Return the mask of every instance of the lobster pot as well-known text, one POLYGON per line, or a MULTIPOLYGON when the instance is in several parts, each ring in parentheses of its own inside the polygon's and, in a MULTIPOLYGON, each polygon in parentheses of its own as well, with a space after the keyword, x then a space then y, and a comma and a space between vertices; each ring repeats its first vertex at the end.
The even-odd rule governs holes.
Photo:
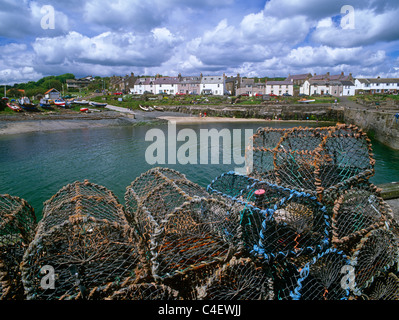
POLYGON ((259 244, 253 246, 253 252, 267 261, 271 262, 289 257, 295 257, 303 254, 310 255, 321 252, 329 246, 329 238, 330 220, 325 208, 313 196, 303 193, 293 193, 289 197, 282 200, 271 215, 267 216, 263 222, 259 237, 260 237, 259 244))
POLYGON ((120 289, 116 291, 111 295, 104 300, 123 300, 132 301, 137 300, 144 301, 148 300, 152 301, 159 300, 182 300, 179 296, 179 292, 163 284, 151 283, 133 283, 126 287, 120 289))
POLYGON ((25 253, 21 264, 22 278, 27 296, 29 300, 97 299, 101 298, 101 290, 106 287, 123 281, 128 278, 140 280, 142 272, 141 256, 131 229, 127 224, 123 225, 105 220, 101 220, 91 217, 71 217, 71 219, 53 227, 49 231, 36 236, 25 253))
POLYGON ((270 183, 275 183, 276 181, 275 175, 274 154, 274 150, 282 138, 287 132, 287 129, 264 128, 259 128, 257 132, 253 135, 252 140, 252 150, 248 150, 246 153, 250 156, 252 155, 252 171, 250 175, 259 179, 259 180, 266 181, 270 183))
POLYGON ((271 134, 269 130, 260 130, 256 133, 258 144, 254 144, 254 156, 252 177, 292 189, 317 195, 319 200, 332 201, 335 194, 336 189, 342 190, 368 179, 374 174, 374 167, 375 161, 373 157, 371 143, 365 134, 358 127, 343 125, 338 125, 334 127, 318 128, 299 128, 287 129, 285 133, 274 147, 267 146, 263 147, 259 144, 262 140, 259 136, 271 134), (267 153, 263 157, 262 153, 267 153))
POLYGON ((350 281, 354 281, 354 278, 344 278, 346 273, 351 270, 350 260, 347 257, 342 251, 338 251, 334 249, 329 249, 318 255, 300 269, 296 287, 290 294, 293 300, 345 300, 349 298, 351 288, 354 288, 354 283, 350 283, 350 281))
POLYGON ((198 293, 197 298, 200 300, 273 300, 274 296, 273 283, 272 279, 262 267, 258 266, 250 258, 244 258, 238 259, 234 257, 230 261, 219 268, 200 285, 196 289, 198 293))
POLYGON ((190 291, 195 282, 200 279, 218 264, 227 261, 238 251, 236 235, 240 232, 235 229, 239 226, 238 221, 239 217, 238 213, 229 212, 230 208, 215 199, 195 199, 185 203, 166 216, 160 217, 154 216, 148 211, 146 219, 151 229, 149 236, 150 256, 152 275, 157 282, 162 282, 174 288, 182 288, 182 280, 186 291, 183 295, 190 291))
POLYGON ((231 172, 224 173, 220 176, 214 179, 208 187, 207 190, 209 192, 222 197, 227 198, 239 199, 244 200, 242 196, 244 191, 250 186, 259 181, 244 175, 239 174, 235 172, 231 171, 231 172))
MULTIPOLYGON (((180 207, 182 204, 195 198, 199 199, 201 197, 209 197, 209 194, 201 187, 187 180, 177 180, 175 181, 167 181, 156 186, 142 201, 141 199, 139 210, 134 214, 133 221, 129 213, 130 221, 130 225, 134 226, 138 233, 142 238, 144 242, 147 246, 150 235, 153 231, 150 219, 153 219, 157 224, 164 219, 178 207, 180 207)), ((132 194, 129 190, 127 196, 129 198, 132 194)), ((126 210, 129 212, 129 208, 126 210)))
POLYGON ((365 235, 354 250, 352 258, 355 269, 355 276, 357 288, 358 288, 360 293, 367 288, 373 283, 374 279, 383 274, 397 263, 398 259, 398 247, 397 240, 394 235, 390 230, 380 228, 369 232, 366 236, 365 235))
POLYGON ((210 197, 204 188, 187 180, 183 174, 173 170, 165 168, 156 168, 148 171, 136 179, 127 189, 125 194, 126 210, 126 216, 129 224, 136 227, 142 235, 146 232, 143 228, 141 212, 144 207, 151 212, 159 210, 158 216, 166 215, 180 205, 194 197, 210 197))
POLYGON ((258 208, 262 210, 272 209, 284 198, 290 195, 294 190, 273 185, 265 181, 261 181, 250 177, 233 172, 227 172, 212 181, 212 183, 207 187, 208 192, 215 196, 217 196, 232 203, 236 202, 245 205, 250 205, 258 208))
POLYGON ((174 181, 178 180, 182 180, 187 181, 186 176, 174 170, 166 168, 157 167, 150 170, 142 174, 132 182, 130 186, 126 190, 125 196, 126 206, 126 213, 129 223, 134 223, 136 214, 139 208, 139 205, 142 200, 146 198, 148 194, 152 192, 155 188, 162 184, 166 182, 172 183, 174 181))
POLYGON ((392 300, 399 300, 399 279, 394 273, 390 272, 379 277, 371 284, 370 288, 365 289, 362 298, 366 300, 385 300, 383 301, 392 300))
POLYGON ((386 202, 379 196, 378 191, 373 185, 368 190, 361 188, 353 188, 344 192, 336 201, 333 211, 332 222, 332 242, 334 246, 344 251, 348 254, 367 233, 373 230, 378 229, 383 227, 391 221, 392 211, 386 202))
POLYGON ((110 191, 104 187, 91 183, 86 180, 83 182, 77 182, 68 185, 63 188, 49 200, 44 203, 43 212, 43 216, 39 224, 38 233, 43 233, 48 231, 53 227, 67 221, 72 216, 93 217, 97 219, 105 219, 109 221, 123 224, 127 223, 123 206, 118 201, 117 197, 110 191))
POLYGON ((0 300, 12 300, 25 298, 21 278, 21 271, 19 265, 22 260, 23 254, 34 237, 36 225, 36 219, 34 210, 25 200, 8 195, 0 195, 0 300))

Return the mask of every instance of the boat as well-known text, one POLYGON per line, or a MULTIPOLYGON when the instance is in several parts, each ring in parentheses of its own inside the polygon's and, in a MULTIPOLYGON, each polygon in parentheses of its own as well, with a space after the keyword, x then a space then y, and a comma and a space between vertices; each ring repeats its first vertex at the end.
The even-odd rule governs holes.
POLYGON ((56 99, 55 101, 54 99, 54 104, 57 106, 66 108, 64 107, 66 107, 66 103, 65 101, 60 99, 56 99))
POLYGON ((299 100, 298 102, 301 103, 308 103, 315 102, 314 98, 313 100, 309 100, 304 98, 304 99, 299 100))
POLYGON ((83 100, 74 100, 73 102, 74 104, 83 105, 88 105, 89 103, 89 101, 83 100))
POLYGON ((22 112, 22 108, 14 103, 10 103, 12 102, 8 103, 7 102, 7 106, 11 109, 16 112, 22 112))
POLYGON ((153 111, 153 108, 149 107, 145 107, 141 105, 138 106, 144 111, 148 112, 153 111))
POLYGON ((162 112, 164 111, 164 108, 159 106, 153 106, 154 110, 162 112))
POLYGON ((85 108, 80 108, 80 111, 83 112, 89 112, 89 109, 84 107, 85 108))
POLYGON ((23 97, 18 100, 20 101, 18 101, 21 108, 27 111, 38 111, 35 104, 31 103, 30 99, 27 97, 23 97))
POLYGON ((42 99, 40 101, 40 107, 47 109, 51 109, 51 104, 48 100, 42 99))
POLYGON ((109 104, 105 103, 91 102, 90 102, 89 104, 94 107, 105 107, 109 104))

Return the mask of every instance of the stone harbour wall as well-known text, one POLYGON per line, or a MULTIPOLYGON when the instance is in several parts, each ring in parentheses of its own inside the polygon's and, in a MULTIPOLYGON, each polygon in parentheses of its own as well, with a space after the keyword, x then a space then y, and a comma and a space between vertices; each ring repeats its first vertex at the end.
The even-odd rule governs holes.
POLYGON ((375 110, 359 109, 355 109, 345 108, 344 115, 344 122, 347 124, 353 124, 358 126, 361 128, 371 136, 382 143, 394 149, 399 149, 399 120, 397 121, 395 117, 395 113, 375 110))

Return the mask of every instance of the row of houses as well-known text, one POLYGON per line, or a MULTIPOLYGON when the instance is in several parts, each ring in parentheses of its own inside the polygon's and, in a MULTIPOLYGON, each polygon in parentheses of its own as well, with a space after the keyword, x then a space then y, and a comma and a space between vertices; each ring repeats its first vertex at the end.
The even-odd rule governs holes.
POLYGON ((168 77, 157 75, 153 77, 136 77, 133 73, 124 77, 111 77, 111 86, 113 89, 140 95, 146 93, 150 94, 191 95, 203 94, 204 95, 231 95, 235 96, 242 95, 254 96, 261 95, 292 96, 304 95, 309 96, 324 96, 326 95, 338 97, 345 96, 352 96, 359 94, 398 93, 399 89, 399 79, 393 78, 361 78, 355 79, 351 74, 347 74, 342 73, 333 75, 329 73, 319 75, 310 73, 295 75, 289 75, 286 79, 278 81, 262 81, 251 78, 242 77, 238 74, 232 77, 228 77, 224 74, 222 75, 204 76, 201 74, 198 76, 183 76, 180 74, 176 77, 168 77))
POLYGON ((211 95, 222 95, 229 94, 226 89, 226 79, 225 75, 213 76, 192 76, 184 77, 179 74, 177 77, 162 77, 162 76, 138 78, 133 87, 129 89, 132 94, 142 94, 146 93, 155 94, 170 94, 174 95, 185 94, 189 94, 196 95, 200 94, 211 95))

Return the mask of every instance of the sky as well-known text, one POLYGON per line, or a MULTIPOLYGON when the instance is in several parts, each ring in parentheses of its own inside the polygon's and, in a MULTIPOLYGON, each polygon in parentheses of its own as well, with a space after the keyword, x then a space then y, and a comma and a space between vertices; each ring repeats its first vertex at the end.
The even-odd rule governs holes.
POLYGON ((37 80, 45 76, 72 73, 78 78, 87 76, 138 75, 152 75, 159 74, 171 76, 184 75, 220 75, 235 76, 238 72, 241 76, 254 77, 285 77, 291 74, 316 73, 351 74, 355 77, 399 77, 399 0, 130 0, 0 0, 0 84, 11 84, 37 80))

